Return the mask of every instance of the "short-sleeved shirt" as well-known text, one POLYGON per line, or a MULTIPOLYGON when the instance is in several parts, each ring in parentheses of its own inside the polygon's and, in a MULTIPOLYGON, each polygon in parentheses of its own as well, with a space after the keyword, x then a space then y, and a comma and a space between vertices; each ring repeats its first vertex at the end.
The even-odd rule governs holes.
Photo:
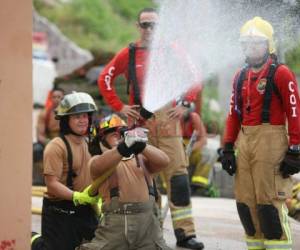
MULTIPOLYGON (((73 178, 73 187, 74 191, 81 191, 91 183, 90 171, 88 166, 88 162, 91 157, 89 153, 87 143, 84 137, 78 138, 74 135, 67 135, 65 136, 69 143, 71 148, 73 160, 73 172, 75 173, 76 177, 73 178)), ((50 141, 47 145, 45 149, 44 156, 44 163, 43 161, 44 169, 44 175, 56 176, 61 184, 67 185, 68 163, 67 149, 65 144, 59 136, 50 141)), ((49 198, 56 198, 51 193, 47 193, 49 198)))

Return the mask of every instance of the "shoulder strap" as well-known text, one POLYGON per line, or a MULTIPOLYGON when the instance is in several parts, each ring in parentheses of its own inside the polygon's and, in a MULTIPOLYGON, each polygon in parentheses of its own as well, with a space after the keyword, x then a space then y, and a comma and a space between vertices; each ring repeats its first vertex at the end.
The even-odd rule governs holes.
POLYGON ((269 71, 267 76, 267 80, 266 84, 264 97, 263 101, 262 114, 262 123, 269 123, 270 117, 270 107, 272 96, 272 94, 273 90, 277 97, 281 99, 281 96, 279 91, 274 81, 274 76, 277 69, 279 65, 275 62, 274 61, 271 65, 270 63, 269 71))
POLYGON ((127 90, 127 94, 129 94, 130 83, 131 84, 133 84, 134 104, 141 104, 140 99, 140 90, 138 84, 136 73, 136 65, 135 61, 136 47, 134 43, 130 43, 129 46, 129 56, 128 73, 127 90))
POLYGON ((145 181, 148 188, 149 194, 155 197, 156 199, 156 195, 159 195, 157 194, 159 193, 155 194, 155 190, 156 192, 158 191, 154 189, 154 188, 150 183, 148 177, 149 176, 154 184, 154 178, 151 178, 152 177, 145 172, 147 171, 144 164, 141 159, 140 159, 138 155, 135 155, 136 163, 137 163, 137 167, 141 167, 143 169, 145 181))
POLYGON ((235 96, 234 105, 234 109, 237 113, 241 123, 242 119, 242 91, 243 83, 246 77, 246 73, 248 69, 248 64, 247 66, 246 64, 240 72, 234 84, 235 88, 235 96))
POLYGON ((73 162, 72 151, 69 143, 66 138, 62 133, 60 136, 61 140, 62 139, 66 146, 67 150, 67 157, 68 165, 67 182, 67 187, 69 187, 72 191, 73 189, 73 177, 75 177, 76 176, 74 172, 73 171, 73 162))
POLYGON ((45 133, 48 134, 49 132, 49 125, 51 113, 53 110, 52 108, 48 108, 50 109, 46 109, 45 120, 45 133))

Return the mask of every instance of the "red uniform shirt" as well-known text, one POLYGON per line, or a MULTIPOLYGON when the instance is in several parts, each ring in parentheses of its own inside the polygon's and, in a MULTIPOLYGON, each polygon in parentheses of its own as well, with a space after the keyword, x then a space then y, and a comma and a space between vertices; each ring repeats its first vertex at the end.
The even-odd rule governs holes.
MULTIPOLYGON (((111 106, 115 111, 120 111, 124 105, 118 96, 113 85, 114 83, 114 79, 119 75, 124 75, 128 79, 129 50, 130 48, 126 47, 121 50, 106 66, 100 75, 98 80, 98 84, 100 91, 104 98, 107 104, 111 106)), ((147 49, 137 47, 135 56, 136 68, 136 74, 139 87, 142 94, 143 92, 143 85, 146 71, 147 61, 149 53, 147 49)), ((131 105, 134 104, 133 99, 133 91, 130 90, 129 104, 131 105)))
MULTIPOLYGON (((270 125, 286 125, 286 119, 288 124, 289 144, 300 144, 300 118, 299 120, 300 103, 297 83, 293 73, 284 65, 280 65, 277 69, 274 76, 274 81, 279 91, 281 98, 279 98, 273 90, 270 107, 270 125)), ((246 72, 245 78, 241 92, 242 96, 242 125, 253 126, 261 124, 262 114, 262 109, 264 97, 264 89, 271 59, 267 63, 260 72, 253 72, 251 69, 246 72), (250 107, 250 111, 246 111, 248 106, 250 107)), ((240 128, 240 121, 237 112, 234 110, 236 97, 235 96, 236 92, 233 88, 230 106, 230 111, 227 118, 225 131, 224 142, 235 142, 240 128)), ((235 79, 239 74, 237 72, 235 79)))
MULTIPOLYGON (((114 79, 119 75, 124 75, 128 79, 129 50, 130 48, 126 47, 121 50, 106 66, 100 75, 98 79, 98 83, 99 89, 107 104, 112 107, 116 111, 120 111, 124 105, 118 96, 115 90, 114 85, 114 79)), ((136 43, 135 63, 137 80, 139 87, 141 95, 143 95, 143 91, 144 81, 148 63, 149 50, 144 48, 140 48, 138 43, 136 43)), ((194 94, 196 87, 194 86, 186 95, 185 99, 191 102, 196 99, 196 95, 194 94)), ((129 101, 129 105, 134 105, 134 96, 132 88, 130 88, 129 101)))

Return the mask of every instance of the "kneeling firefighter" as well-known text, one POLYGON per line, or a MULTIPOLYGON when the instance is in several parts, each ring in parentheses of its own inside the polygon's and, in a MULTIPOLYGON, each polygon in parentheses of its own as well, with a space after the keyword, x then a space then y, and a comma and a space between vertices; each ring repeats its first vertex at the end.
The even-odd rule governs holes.
POLYGON ((234 79, 230 111, 227 118, 224 140, 224 152, 221 160, 223 168, 231 175, 235 174, 235 195, 238 213, 246 234, 246 242, 249 249, 277 249, 292 250, 291 230, 288 221, 288 213, 285 201, 291 194, 292 183, 290 176, 300 171, 300 126, 299 119, 300 103, 297 84, 294 75, 286 65, 279 64, 276 59, 273 37, 273 29, 271 24, 259 17, 255 17, 245 23, 240 32, 240 42, 246 58, 246 63, 242 70, 238 71, 234 79), (288 139, 287 135, 286 120, 288 125, 288 139), (234 145, 236 150, 235 154, 234 145))
POLYGON ((103 216, 95 232, 95 236, 91 242, 81 245, 78 249, 85 250, 89 249, 98 250, 127 250, 131 249, 142 250, 164 249, 169 250, 163 238, 158 219, 154 214, 155 208, 155 201, 152 175, 167 166, 169 162, 168 156, 162 151, 148 144, 147 132, 144 128, 138 127, 128 130, 126 123, 114 113, 113 115, 106 117, 97 124, 95 137, 90 146, 90 151, 94 155, 89 163, 92 178, 95 180, 104 175, 109 171, 111 173, 107 178, 100 186, 98 191, 103 199, 103 203, 102 208, 103 216))
POLYGON ((36 233, 32 233, 31 245, 31 249, 36 250, 73 250, 84 241, 91 240, 93 236, 98 222, 94 211, 91 205, 98 203, 98 197, 90 197, 89 192, 91 181, 88 165, 88 162, 91 157, 88 151, 88 145, 86 141, 86 135, 92 122, 92 115, 97 109, 92 97, 86 93, 78 92, 66 95, 57 108, 56 117, 59 121, 60 129, 60 136, 53 139, 47 144, 44 154, 44 170, 43 170, 47 191, 43 199, 41 236, 36 233))

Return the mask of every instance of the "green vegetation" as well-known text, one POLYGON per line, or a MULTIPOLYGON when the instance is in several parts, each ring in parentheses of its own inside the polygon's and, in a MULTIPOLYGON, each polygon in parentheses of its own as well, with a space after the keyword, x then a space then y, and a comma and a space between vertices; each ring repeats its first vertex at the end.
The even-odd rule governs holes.
POLYGON ((203 96, 202 108, 201 117, 206 128, 208 133, 214 134, 218 134, 222 133, 224 124, 224 120, 225 118, 222 113, 223 112, 217 111, 215 111, 211 110, 210 105, 210 101, 213 100, 218 101, 219 99, 218 86, 217 76, 212 76, 205 84, 203 89, 202 98, 203 96))
POLYGON ((286 62, 290 67, 296 75, 300 75, 300 44, 298 44, 298 46, 292 49, 286 53, 286 62))
POLYGON ((38 13, 47 18, 58 26, 65 35, 76 42, 80 46, 91 51, 95 54, 98 54, 103 51, 106 52, 114 52, 118 50, 126 44, 128 44, 138 36, 135 26, 136 17, 140 9, 147 7, 156 7, 152 0, 140 0, 136 1, 122 0, 73 0, 68 3, 62 4, 58 3, 52 6, 45 5, 43 0, 34 0, 33 3, 38 13))
MULTIPOLYGON (((104 57, 113 54, 118 50, 136 39, 138 35, 135 25, 137 15, 140 10, 145 7, 156 7, 153 0, 73 0, 63 4, 62 1, 56 0, 56 4, 52 5, 46 4, 44 0, 33 0, 34 6, 38 13, 57 25, 64 34, 80 46, 91 51, 94 55, 104 57)), ((221 132, 224 125, 224 117, 222 113, 209 110, 209 103, 211 99, 218 100, 217 79, 214 76, 205 86, 203 95, 202 114, 202 118, 209 132, 221 132)), ((85 79, 72 79, 69 80, 59 84, 67 90, 75 89, 90 92, 98 101, 101 106, 105 105, 96 85, 87 85, 85 79)), ((300 75, 300 44, 286 53, 286 62, 296 74, 300 75)), ((119 78, 115 85, 117 91, 123 101, 126 102, 128 98, 126 91, 126 80, 119 78)), ((297 0, 297 4, 294 8, 295 15, 300 15, 300 0, 297 0)))

